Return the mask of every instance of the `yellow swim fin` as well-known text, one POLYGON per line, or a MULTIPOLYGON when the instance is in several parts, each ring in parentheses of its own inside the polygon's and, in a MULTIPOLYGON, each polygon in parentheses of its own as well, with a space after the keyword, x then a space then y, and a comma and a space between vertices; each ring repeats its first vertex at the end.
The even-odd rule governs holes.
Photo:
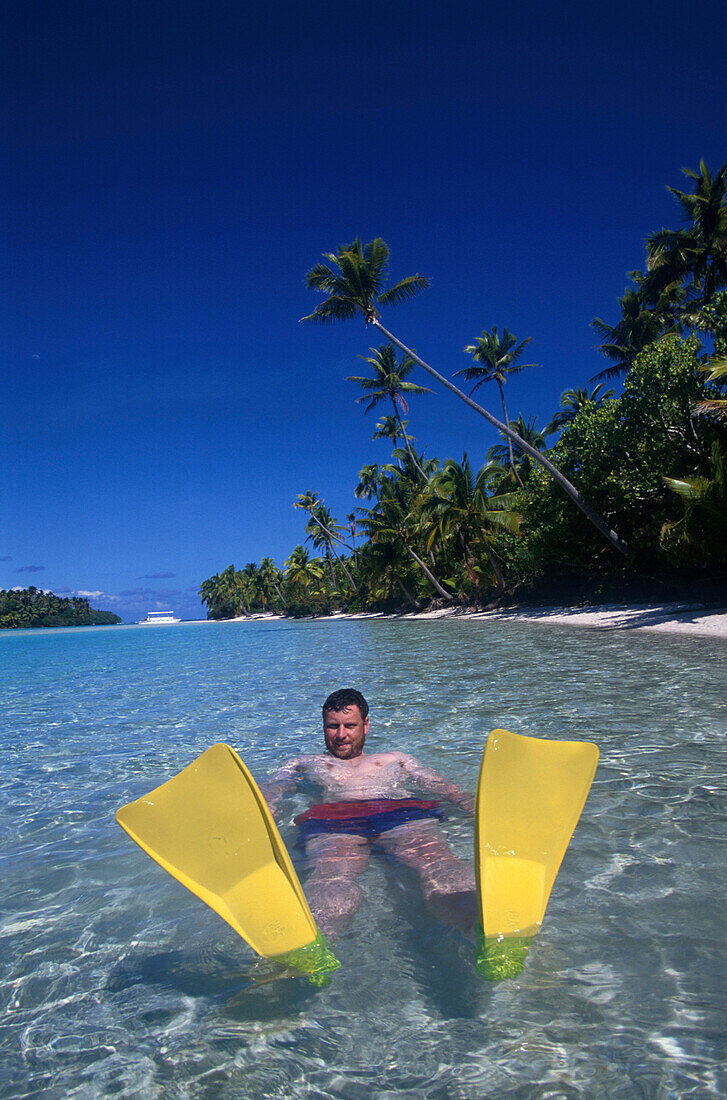
POLYGON ((259 954, 304 972, 313 984, 328 984, 327 973, 340 965, 314 921, 293 865, 263 796, 242 760, 228 745, 215 744, 168 782, 120 809, 115 816, 118 823, 139 846, 164 869, 221 916, 259 954))
POLYGON ((516 735, 504 730, 494 730, 489 736, 483 756, 477 788, 475 832, 479 922, 476 964, 480 975, 491 980, 514 976, 522 971, 530 940, 539 930, 558 870, 583 808, 594 776, 599 754, 596 745, 586 742, 563 742, 516 735))

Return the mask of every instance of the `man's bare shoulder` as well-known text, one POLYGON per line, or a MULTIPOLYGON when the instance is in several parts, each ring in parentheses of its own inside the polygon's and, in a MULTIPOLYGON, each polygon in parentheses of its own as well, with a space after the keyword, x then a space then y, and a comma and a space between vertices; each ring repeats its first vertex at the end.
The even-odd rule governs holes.
POLYGON ((320 762, 323 758, 323 754, 306 754, 290 758, 285 761, 282 767, 296 771, 306 770, 320 762))

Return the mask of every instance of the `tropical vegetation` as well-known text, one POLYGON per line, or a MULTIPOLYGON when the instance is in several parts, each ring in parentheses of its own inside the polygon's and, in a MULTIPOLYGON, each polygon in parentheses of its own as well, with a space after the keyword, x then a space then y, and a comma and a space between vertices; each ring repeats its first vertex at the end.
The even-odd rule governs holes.
POLYGON ((587 382, 565 391, 548 424, 540 428, 526 410, 511 418, 503 390, 509 375, 533 365, 519 362, 530 337, 520 341, 506 328, 490 325, 464 347, 473 363, 455 372, 474 384, 469 396, 382 326, 380 310, 403 304, 427 288, 430 280, 417 273, 388 286, 389 248, 380 237, 364 245, 358 238, 324 257, 306 276, 307 286, 325 296, 303 321, 321 324, 360 318, 385 340, 362 357, 370 372, 351 376, 366 410, 387 408, 372 437, 390 442, 390 460, 365 464, 351 490, 358 505, 339 523, 317 491, 306 490, 293 502, 306 516, 303 540, 279 569, 269 558, 237 570, 233 565, 203 583, 199 592, 212 618, 269 610, 291 615, 363 610, 420 609, 427 606, 484 606, 510 600, 681 593, 727 583, 727 164, 713 175, 702 161, 697 171, 684 170, 692 190, 671 189, 685 222, 678 230, 663 229, 647 237, 644 271, 630 272, 631 285, 618 300, 619 317, 592 322, 608 365, 587 382), (414 402, 429 391, 410 377, 418 366, 497 429, 501 437, 478 470, 467 457, 429 458, 408 427, 416 413, 414 402), (503 419, 472 399, 487 395, 486 382, 495 382, 503 419))
POLYGON ((112 612, 92 609, 87 599, 83 597, 62 597, 31 586, 25 589, 0 590, 0 629, 102 625, 111 625, 121 623, 121 618, 112 612))

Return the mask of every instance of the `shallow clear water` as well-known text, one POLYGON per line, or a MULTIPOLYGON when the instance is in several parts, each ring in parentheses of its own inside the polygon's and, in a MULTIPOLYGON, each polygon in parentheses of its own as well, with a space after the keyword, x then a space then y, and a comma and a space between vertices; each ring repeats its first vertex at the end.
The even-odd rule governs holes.
MULTIPOLYGON (((727 857, 725 645, 715 641, 508 623, 367 620, 293 623, 267 622, 0 633, 0 845, 0 1096, 13 1097, 406 1098, 473 1100, 485 1097, 715 1097, 727 1094, 727 957, 724 924, 727 857), (260 981, 273 974, 224 923, 143 855, 113 822, 114 809, 163 781, 216 740, 234 744, 259 780, 287 756, 317 748, 321 699, 343 683, 361 687, 373 706, 369 749, 403 748, 472 790, 487 732, 498 725, 525 734, 596 741, 603 753, 594 785, 522 977, 491 986, 475 976, 470 944, 426 915, 409 873, 375 858, 362 881, 366 898, 351 930, 337 944, 343 966, 328 989, 316 992, 299 979, 260 981)), ((444 826, 451 844, 463 855, 472 855, 472 821, 455 811, 444 826)), ((290 824, 281 829, 303 873, 290 824)))

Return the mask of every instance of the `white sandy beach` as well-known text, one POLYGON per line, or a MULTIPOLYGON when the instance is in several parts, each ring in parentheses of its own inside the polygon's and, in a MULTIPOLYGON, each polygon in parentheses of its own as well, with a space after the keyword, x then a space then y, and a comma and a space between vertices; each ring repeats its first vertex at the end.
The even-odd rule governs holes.
POLYGON ((475 614, 475 618, 540 622, 545 624, 613 630, 625 630, 650 631, 707 636, 727 640, 727 609, 708 610, 702 605, 678 604, 657 605, 609 605, 569 609, 559 608, 539 608, 504 610, 475 614))
MULTIPOLYGON (((554 607, 518 608, 479 612, 442 609, 435 611, 388 616, 379 613, 339 614, 328 617, 334 619, 352 619, 381 618, 427 620, 446 618, 519 621, 606 630, 621 630, 652 631, 703 636, 727 640, 727 609, 709 609, 697 604, 671 603, 642 605, 605 605, 596 607, 570 608, 554 607)), ((274 620, 282 617, 274 614, 260 614, 229 621, 247 621, 274 620)))

